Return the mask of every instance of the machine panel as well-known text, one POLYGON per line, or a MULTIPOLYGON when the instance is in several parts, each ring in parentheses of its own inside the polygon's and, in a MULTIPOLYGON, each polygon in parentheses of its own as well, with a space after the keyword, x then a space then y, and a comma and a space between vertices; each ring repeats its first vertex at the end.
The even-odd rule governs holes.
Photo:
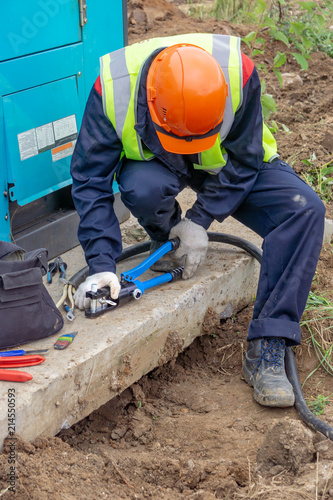
MULTIPOLYGON (((99 73, 99 58, 106 53, 127 45, 127 0, 2 0, 1 4, 0 31, 0 239, 8 241, 14 240, 28 251, 39 246, 47 248, 51 258, 78 244, 77 235, 78 215, 75 210, 71 196, 70 164, 75 143, 90 90, 99 73)), ((130 214, 121 203, 118 185, 114 183, 116 202, 115 210, 119 220, 125 220, 130 214)))
POLYGON ((34 53, 53 48, 64 46, 81 40, 81 30, 78 22, 79 16, 79 4, 77 0, 19 0, 11 1, 7 0, 1 9, 0 24, 1 41, 0 48, 0 60, 2 61, 34 53))
POLYGON ((81 116, 76 81, 76 76, 68 78, 5 96, 3 102, 6 144, 8 155, 8 177, 10 201, 17 201, 20 205, 24 205, 65 186, 70 183, 69 169, 71 157, 76 141, 81 120, 81 116))

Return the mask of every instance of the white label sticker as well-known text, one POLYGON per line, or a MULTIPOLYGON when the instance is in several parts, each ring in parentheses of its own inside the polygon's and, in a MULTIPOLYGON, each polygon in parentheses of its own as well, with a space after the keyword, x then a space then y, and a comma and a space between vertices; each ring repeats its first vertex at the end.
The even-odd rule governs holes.
POLYGON ((21 161, 45 152, 52 149, 52 161, 56 161, 72 154, 75 143, 78 136, 75 114, 63 118, 24 132, 17 135, 18 139, 21 161))
POLYGON ((37 141, 38 145, 38 149, 39 151, 49 149, 50 146, 54 145, 55 141, 54 136, 52 123, 49 123, 36 128, 37 141))
POLYGON ((74 114, 53 122, 53 125, 55 137, 56 141, 61 139, 72 135, 77 133, 77 128, 75 116, 74 114))
POLYGON ((25 132, 18 134, 18 139, 21 161, 25 160, 38 154, 37 142, 36 138, 35 129, 32 129, 25 132))

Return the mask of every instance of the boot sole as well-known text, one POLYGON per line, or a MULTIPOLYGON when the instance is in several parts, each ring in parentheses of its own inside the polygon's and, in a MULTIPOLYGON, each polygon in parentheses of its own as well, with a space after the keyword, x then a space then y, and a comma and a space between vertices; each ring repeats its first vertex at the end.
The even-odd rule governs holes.
POLYGON ((254 397, 255 401, 261 405, 271 407, 281 407, 281 408, 294 406, 295 402, 295 400, 294 395, 287 396, 285 395, 279 395, 282 397, 279 399, 277 399, 278 393, 278 391, 273 394, 275 395, 269 395, 263 396, 259 393, 254 390, 254 397))

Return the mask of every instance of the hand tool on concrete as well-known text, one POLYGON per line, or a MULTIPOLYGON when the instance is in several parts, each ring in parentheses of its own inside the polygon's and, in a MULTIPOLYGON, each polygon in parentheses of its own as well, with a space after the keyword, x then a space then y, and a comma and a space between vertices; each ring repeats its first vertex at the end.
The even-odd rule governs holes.
POLYGON ((91 299, 90 308, 85 310, 85 316, 89 318, 94 318, 123 304, 134 298, 137 300, 141 298, 145 290, 169 282, 182 278, 183 266, 172 271, 143 282, 137 279, 142 274, 146 271, 158 260, 165 254, 178 248, 180 242, 179 237, 168 241, 154 252, 140 264, 134 268, 126 272, 121 274, 120 286, 121 286, 119 297, 115 299, 110 298, 110 287, 104 287, 100 289, 96 289, 96 285, 92 285, 92 289, 86 293, 86 296, 91 299))
POLYGON ((26 372, 17 370, 12 370, 0 369, 0 381, 22 382, 25 382, 30 380, 33 378, 32 375, 26 372))
POLYGON ((54 348, 58 350, 62 350, 64 349, 73 342, 75 336, 77 335, 78 331, 76 331, 69 334, 65 334, 58 338, 54 345, 54 348))
POLYGON ((59 279, 64 279, 66 278, 66 274, 67 264, 63 261, 61 257, 60 256, 53 260, 55 261, 50 263, 48 267, 47 280, 49 284, 52 283, 52 277, 57 273, 55 272, 59 271, 60 275, 59 279))
POLYGON ((7 368, 16 368, 21 367, 32 366, 40 364, 45 361, 44 357, 37 355, 26 356, 4 357, 0 358, 0 380, 6 381, 19 382, 23 382, 33 379, 32 375, 26 372, 17 370, 7 370, 7 368))
POLYGON ((42 354, 48 352, 48 349, 43 349, 26 351, 22 349, 18 349, 20 350, 16 350, 6 351, 0 352, 0 357, 20 356, 27 355, 38 354, 42 354))
POLYGON ((30 355, 26 356, 19 356, 1 357, 0 360, 0 368, 11 368, 31 366, 37 365, 42 363, 46 360, 43 356, 37 355, 30 355))
POLYGON ((58 268, 60 273, 59 279, 63 280, 66 279, 66 274, 67 264, 63 261, 61 257, 57 257, 58 268))
POLYGON ((47 280, 47 281, 50 285, 52 282, 52 277, 56 274, 58 267, 56 263, 57 262, 53 262, 48 265, 47 280))

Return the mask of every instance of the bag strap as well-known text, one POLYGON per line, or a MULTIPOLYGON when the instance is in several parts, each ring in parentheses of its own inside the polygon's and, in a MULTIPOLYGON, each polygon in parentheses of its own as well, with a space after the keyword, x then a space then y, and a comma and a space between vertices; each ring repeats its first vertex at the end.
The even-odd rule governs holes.
POLYGON ((48 265, 47 259, 48 255, 48 251, 44 248, 40 248, 32 251, 30 251, 25 254, 24 261, 27 261, 32 260, 35 264, 33 267, 36 265, 41 268, 41 271, 43 276, 47 273, 48 265))

